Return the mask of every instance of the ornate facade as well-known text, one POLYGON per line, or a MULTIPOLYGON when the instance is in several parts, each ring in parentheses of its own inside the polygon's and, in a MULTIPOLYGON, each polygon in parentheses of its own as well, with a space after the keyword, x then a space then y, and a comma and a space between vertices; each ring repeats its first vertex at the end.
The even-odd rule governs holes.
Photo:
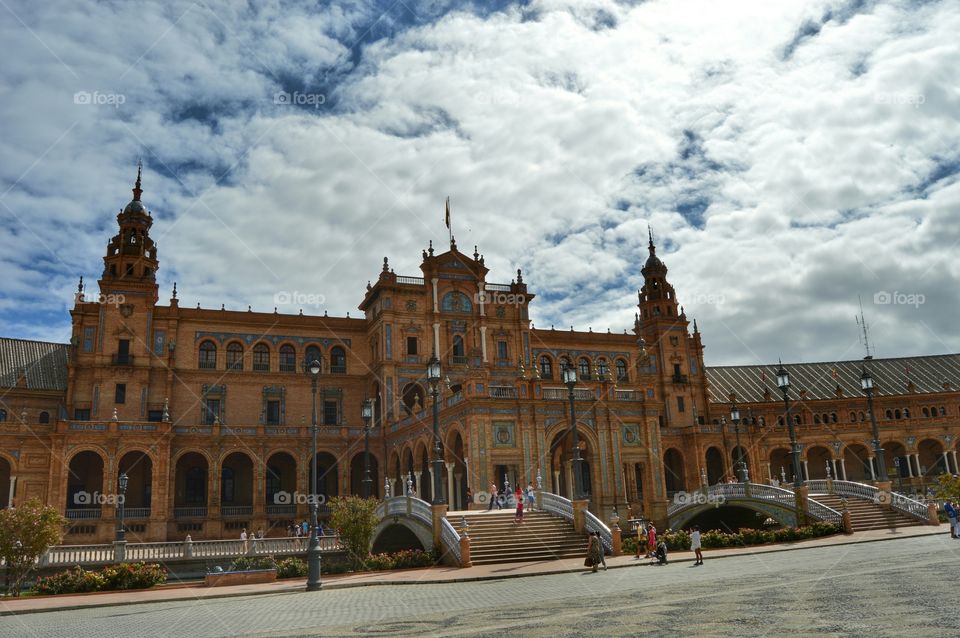
MULTIPOLYGON (((373 493, 402 493, 409 476, 420 497, 431 498, 432 392, 425 378, 427 360, 435 352, 444 366, 438 404, 445 475, 440 479, 451 509, 465 508, 468 489, 478 496, 491 484, 541 482, 544 488, 570 497, 573 486, 568 391, 559 378, 564 365, 576 368, 575 406, 582 459, 582 482, 592 510, 605 516, 615 507, 662 521, 671 494, 733 476, 737 435, 753 482, 789 478, 790 465, 782 396, 774 382, 775 365, 705 368, 699 327, 689 324, 651 238, 632 332, 620 334, 534 328, 527 315, 533 296, 519 270, 510 284, 491 282, 482 254, 463 255, 452 240, 448 251, 424 250, 419 276, 395 275, 387 261, 359 304, 362 319, 180 307, 175 285, 167 304, 161 304, 156 279, 159 252, 150 235, 153 219, 142 202, 139 175, 132 200, 117 217, 118 233, 108 243, 97 296, 78 287, 69 345, 0 339, 0 504, 7 506, 35 496, 61 507, 72 522, 68 542, 110 541, 116 528, 118 476, 126 473, 125 514, 130 540, 235 537, 243 527, 281 534, 289 521, 307 518, 313 405, 319 425, 318 494, 362 493, 365 429, 360 406, 367 397, 376 400, 369 439, 373 493), (322 361, 315 394, 304 363, 322 361), (740 406, 741 424, 726 423, 732 401, 740 406)), ((858 378, 865 363, 877 380, 876 407, 889 471, 900 471, 905 490, 919 487, 940 471, 956 472, 960 429, 960 354, 913 358, 788 365, 794 379, 791 400, 807 475, 870 479, 870 421, 858 378)))

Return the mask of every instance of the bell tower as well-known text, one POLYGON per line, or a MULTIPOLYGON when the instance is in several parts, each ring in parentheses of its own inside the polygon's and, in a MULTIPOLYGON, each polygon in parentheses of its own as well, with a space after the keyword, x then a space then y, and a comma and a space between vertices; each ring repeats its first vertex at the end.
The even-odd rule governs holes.
POLYGON ((700 422, 706 416, 705 379, 700 335, 695 326, 693 335, 688 333, 689 322, 682 307, 678 303, 674 289, 667 279, 667 266, 657 257, 652 232, 648 230, 648 257, 641 271, 644 278, 643 288, 638 292, 638 313, 634 329, 648 358, 641 374, 650 375, 656 392, 664 407, 661 424, 677 427, 690 426, 700 422))
POLYGON ((141 201, 142 190, 141 185, 142 165, 138 165, 138 171, 133 193, 133 198, 117 216, 119 231, 108 243, 100 285, 101 293, 106 294, 117 291, 135 291, 148 294, 156 304, 158 293, 155 274, 158 268, 157 249, 149 234, 153 221, 151 215, 141 201))

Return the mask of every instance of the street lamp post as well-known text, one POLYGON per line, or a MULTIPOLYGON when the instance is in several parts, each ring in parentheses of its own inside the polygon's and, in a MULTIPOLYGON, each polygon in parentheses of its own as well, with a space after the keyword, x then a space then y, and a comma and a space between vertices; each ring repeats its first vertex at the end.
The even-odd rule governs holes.
POLYGON ((362 405, 362 416, 365 422, 364 433, 365 437, 364 458, 364 477, 362 480, 364 498, 370 498, 372 491, 372 481, 370 473, 370 463, 369 440, 374 408, 374 399, 366 399, 362 405))
POLYGON ((116 532, 116 541, 125 541, 125 526, 124 522, 125 512, 125 495, 128 485, 128 475, 124 472, 119 475, 119 498, 117 499, 118 507, 118 526, 116 532))
POLYGON ((864 365, 862 374, 860 379, 861 387, 867 398, 868 410, 872 428, 873 444, 875 456, 875 469, 874 476, 877 481, 887 481, 884 453, 881 444, 877 421, 874 413, 872 395, 873 395, 874 385, 872 377, 864 365))
POLYGON ((575 412, 575 398, 574 389, 577 382, 577 375, 576 370, 573 365, 565 365, 561 371, 563 383, 568 387, 568 391, 570 414, 570 425, 573 457, 572 461, 573 483, 573 500, 581 500, 584 498, 582 486, 581 461, 576 417, 575 412))
POLYGON ((434 451, 432 484, 432 505, 439 505, 444 504, 445 500, 443 495, 442 478, 443 467, 442 450, 439 429, 439 384, 442 374, 440 362, 434 352, 428 362, 427 378, 430 383, 433 401, 433 427, 434 451))
POLYGON ((317 391, 318 381, 322 368, 321 360, 315 359, 305 365, 311 379, 312 401, 311 419, 312 441, 312 460, 310 493, 311 533, 307 554, 308 562, 308 576, 306 586, 306 591, 318 591, 322 588, 321 579, 321 562, 320 543, 318 533, 318 495, 316 494, 318 474, 317 459, 317 436, 318 432, 317 413, 317 391))
POLYGON ((733 404, 730 411, 731 420, 734 424, 735 429, 737 453, 736 470, 739 481, 743 484, 747 482, 745 463, 743 457, 743 451, 740 442, 740 434, 739 430, 740 414, 738 407, 733 404))
POLYGON ((776 373, 777 383, 783 394, 785 409, 785 418, 790 438, 791 448, 792 467, 794 475, 794 487, 799 488, 804 484, 800 459, 800 449, 795 430, 794 424, 790 416, 790 408, 788 394, 790 386, 790 381, 789 374, 780 362, 780 366, 776 373))

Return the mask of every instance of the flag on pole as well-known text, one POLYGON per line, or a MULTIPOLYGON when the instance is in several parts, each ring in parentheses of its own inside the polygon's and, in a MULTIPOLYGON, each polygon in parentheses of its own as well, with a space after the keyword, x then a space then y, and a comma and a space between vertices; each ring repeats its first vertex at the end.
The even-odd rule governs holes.
POLYGON ((445 224, 448 229, 452 228, 451 227, 450 199, 448 195, 446 199, 445 212, 445 224))

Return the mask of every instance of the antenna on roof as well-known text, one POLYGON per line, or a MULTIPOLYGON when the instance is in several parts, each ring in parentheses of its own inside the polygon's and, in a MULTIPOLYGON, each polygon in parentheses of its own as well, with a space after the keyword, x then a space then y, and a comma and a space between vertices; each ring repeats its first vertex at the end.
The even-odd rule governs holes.
POLYGON ((863 358, 870 361, 873 357, 870 351, 870 347, 869 343, 868 334, 869 327, 865 320, 862 303, 862 299, 858 294, 858 298, 860 306, 860 316, 855 318, 858 326, 861 330, 862 334, 859 338, 861 344, 865 349, 866 356, 863 358))

